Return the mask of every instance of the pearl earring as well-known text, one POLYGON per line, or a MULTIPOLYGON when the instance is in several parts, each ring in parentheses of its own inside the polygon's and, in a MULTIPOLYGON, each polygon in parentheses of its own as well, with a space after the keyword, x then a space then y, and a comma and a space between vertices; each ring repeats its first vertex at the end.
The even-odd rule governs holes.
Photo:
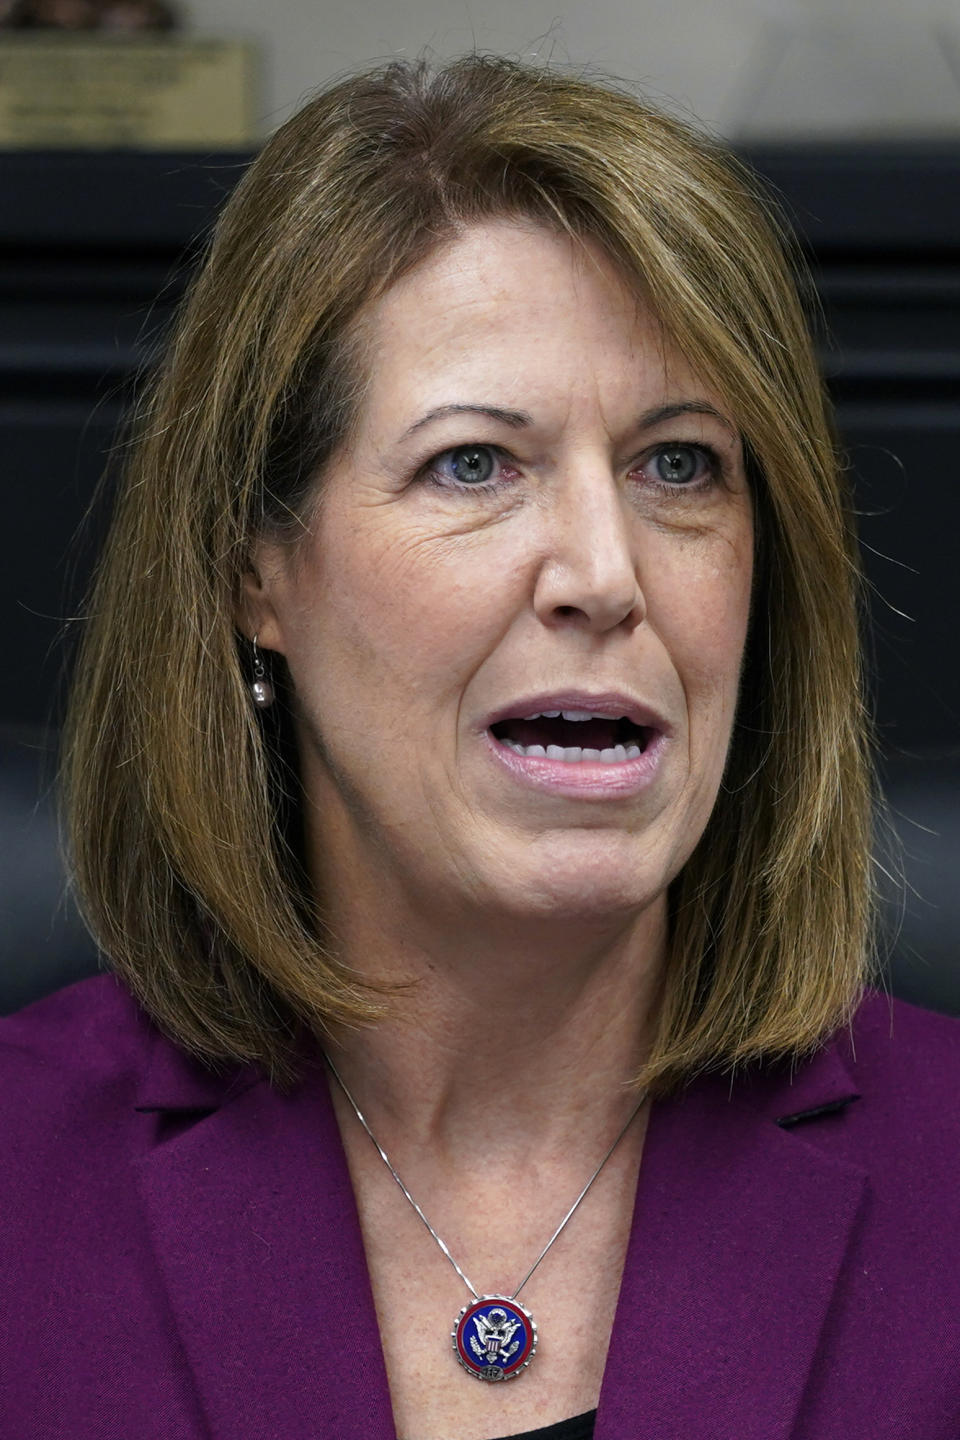
POLYGON ((268 677, 266 667, 257 643, 258 636, 254 635, 252 642, 253 657, 252 662, 254 679, 250 685, 250 692, 255 705, 261 709, 265 709, 274 703, 275 695, 273 685, 268 677))

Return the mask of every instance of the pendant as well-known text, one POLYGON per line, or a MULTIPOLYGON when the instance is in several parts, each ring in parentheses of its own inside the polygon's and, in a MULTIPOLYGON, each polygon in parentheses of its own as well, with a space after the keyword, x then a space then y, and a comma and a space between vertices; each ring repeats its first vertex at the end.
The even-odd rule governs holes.
POLYGON ((516 1301, 503 1296, 483 1296, 467 1305, 460 1313, 451 1335, 453 1348, 460 1363, 475 1378, 488 1381, 498 1381, 516 1377, 527 1367, 537 1351, 537 1328, 531 1314, 516 1301))

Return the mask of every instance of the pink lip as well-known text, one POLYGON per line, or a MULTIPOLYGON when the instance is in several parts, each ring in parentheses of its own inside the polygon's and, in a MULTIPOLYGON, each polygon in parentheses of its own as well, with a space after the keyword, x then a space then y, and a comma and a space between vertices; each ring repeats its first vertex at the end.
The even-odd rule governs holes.
POLYGON ((592 693, 565 691, 520 698, 494 713, 487 722, 485 736, 491 755, 517 780, 542 790, 578 798, 615 799, 635 795, 651 785, 659 771, 670 732, 668 723, 648 706, 617 692, 592 693), (492 726, 507 718, 521 718, 545 711, 565 709, 589 711, 614 718, 626 716, 635 724, 652 732, 642 754, 635 759, 614 763, 584 761, 573 763, 543 757, 522 755, 499 741, 492 733, 492 726))
POLYGON ((653 782, 658 772, 667 741, 662 731, 653 735, 639 757, 617 763, 588 762, 566 762, 544 757, 522 755, 501 743, 488 730, 485 737, 491 753, 517 780, 554 793, 583 798, 621 798, 639 793, 653 782))

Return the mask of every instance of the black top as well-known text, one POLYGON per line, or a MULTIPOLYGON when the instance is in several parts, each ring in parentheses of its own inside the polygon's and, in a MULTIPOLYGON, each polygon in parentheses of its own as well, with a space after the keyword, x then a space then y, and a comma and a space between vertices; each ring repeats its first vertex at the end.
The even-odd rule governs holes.
POLYGON ((508 1437, 502 1437, 502 1440, 593 1440, 596 1415, 596 1409, 543 1428, 508 1437))

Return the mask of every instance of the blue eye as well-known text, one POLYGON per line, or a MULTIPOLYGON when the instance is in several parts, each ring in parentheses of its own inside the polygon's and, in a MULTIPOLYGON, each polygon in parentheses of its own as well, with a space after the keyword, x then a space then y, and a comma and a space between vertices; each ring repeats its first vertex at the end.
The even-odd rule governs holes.
POLYGON ((679 444, 664 447, 656 452, 652 458, 652 465, 656 479, 671 485, 687 485, 701 478, 702 468, 709 458, 700 447, 679 444))
POLYGON ((434 468, 441 469, 440 462, 447 461, 446 470, 458 483, 469 486, 481 485, 488 481, 496 470, 496 457, 490 446, 478 445, 470 445, 455 448, 438 457, 434 464, 434 468))
POLYGON ((488 493, 499 490, 504 481, 515 478, 515 473, 502 452, 494 445, 474 443, 455 447, 438 453, 423 468, 423 474, 434 486, 451 491, 474 491, 488 493))

